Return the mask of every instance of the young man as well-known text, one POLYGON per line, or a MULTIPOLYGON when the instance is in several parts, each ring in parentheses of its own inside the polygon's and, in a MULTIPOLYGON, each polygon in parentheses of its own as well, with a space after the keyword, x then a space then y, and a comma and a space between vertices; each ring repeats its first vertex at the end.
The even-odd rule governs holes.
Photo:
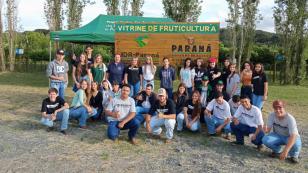
POLYGON ((170 99, 168 99, 167 93, 165 89, 161 87, 158 91, 158 99, 155 103, 151 108, 148 115, 146 115, 146 128, 148 132, 153 134, 156 135, 160 135, 162 131, 161 125, 165 125, 166 131, 166 143, 170 143, 172 138, 173 138, 173 131, 175 126, 176 120, 175 121, 176 115, 175 106, 174 102, 170 99))
POLYGON ((215 94, 215 99, 212 100, 207 106, 205 111, 205 115, 204 119, 205 119, 208 130, 209 135, 213 135, 221 133, 222 129, 224 130, 224 134, 225 134, 224 138, 230 140, 231 138, 231 129, 230 125, 231 115, 229 104, 223 98, 223 93, 219 92, 215 94))
POLYGON ((65 135, 66 135, 66 131, 68 126, 69 112, 69 106, 61 97, 57 96, 58 92, 56 88, 50 88, 48 91, 48 98, 44 99, 42 103, 41 111, 42 115, 41 123, 47 126, 48 126, 47 132, 53 130, 53 121, 57 120, 61 121, 61 130, 60 132, 65 135))
MULTIPOLYGON (((223 82, 223 83, 225 87, 227 83, 227 79, 230 73, 229 67, 230 63, 230 59, 229 58, 225 58, 223 62, 224 64, 222 71, 221 78, 221 79, 223 82)), ((226 90, 226 88, 223 89, 226 90)))
POLYGON ((107 68, 106 79, 109 80, 110 83, 114 83, 112 82, 117 81, 120 86, 124 83, 124 77, 125 67, 124 63, 121 62, 121 56, 118 54, 116 54, 113 62, 110 63, 107 68))
POLYGON ((213 100, 216 94, 216 93, 221 92, 223 95, 223 99, 228 102, 230 98, 230 97, 224 89, 224 86, 223 81, 219 80, 215 86, 215 87, 212 92, 210 92, 209 96, 207 101, 209 102, 213 100))
POLYGON ((261 110, 255 106, 251 104, 249 96, 245 95, 244 95, 240 97, 241 103, 232 120, 233 121, 231 124, 231 128, 236 137, 236 141, 233 144, 244 145, 244 136, 249 136, 252 143, 256 145, 259 151, 262 147, 262 139, 264 135, 264 133, 262 129, 263 125, 263 122, 261 110))
POLYGON ((268 120, 267 126, 265 128, 265 132, 269 134, 263 137, 262 142, 266 146, 272 150, 271 157, 275 157, 279 156, 280 159, 283 160, 289 156, 292 163, 299 163, 298 155, 299 156, 302 144, 300 136, 298 132, 297 125, 294 117, 285 110, 285 102, 280 100, 275 100, 273 103, 274 112, 269 115, 268 120), (282 149, 282 145, 285 145, 284 149, 282 149), (273 130, 270 134, 271 128, 273 130))
POLYGON ((230 105, 231 116, 233 116, 237 110, 241 103, 240 102, 240 96, 238 95, 233 95, 232 98, 228 101, 229 107, 230 105))
POLYGON ((64 50, 60 49, 58 49, 56 53, 56 59, 49 63, 46 71, 48 78, 49 76, 50 82, 50 88, 56 88, 58 92, 60 97, 64 100, 65 92, 68 82, 68 74, 69 68, 68 64, 64 59, 64 50))
POLYGON ((143 123, 145 120, 144 114, 148 114, 149 111, 152 105, 153 106, 155 103, 156 99, 156 95, 157 94, 153 93, 153 89, 151 84, 147 84, 145 90, 140 92, 136 97, 136 119, 140 122, 138 123, 143 123))
POLYGON ((130 90, 130 86, 126 84, 123 84, 120 98, 114 98, 108 105, 106 111, 107 116, 109 116, 108 119, 108 126, 107 133, 108 137, 112 140, 116 140, 120 133, 120 130, 124 130, 129 129, 128 135, 129 139, 132 144, 137 144, 135 137, 137 133, 137 131, 139 127, 139 122, 134 118, 136 113, 135 102, 131 97, 129 97, 130 90))
POLYGON ((124 83, 129 84, 131 88, 130 95, 130 97, 135 97, 140 90, 141 88, 140 84, 141 85, 143 77, 142 72, 142 68, 138 66, 138 59, 139 58, 136 57, 132 58, 131 64, 125 68, 124 83))
POLYGON ((160 85, 160 87, 165 89, 167 92, 169 100, 170 99, 172 98, 173 90, 173 82, 175 79, 175 72, 174 68, 170 66, 170 64, 169 59, 165 57, 163 60, 163 67, 160 69, 159 74, 159 78, 161 82, 160 85))

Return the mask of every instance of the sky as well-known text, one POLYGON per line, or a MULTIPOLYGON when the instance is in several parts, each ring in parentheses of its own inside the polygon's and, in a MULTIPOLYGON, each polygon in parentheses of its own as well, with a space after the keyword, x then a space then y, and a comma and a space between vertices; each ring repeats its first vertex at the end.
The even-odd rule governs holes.
MULTIPOLYGON (((44 4, 45 0, 17 0, 18 15, 19 27, 21 31, 29 31, 37 29, 48 29, 46 21, 44 17, 44 4)), ((199 18, 198 22, 220 22, 221 27, 226 27, 226 20, 228 16, 228 5, 226 0, 203 0, 202 7, 202 12, 199 18)), ((258 29, 270 32, 274 32, 274 25, 273 12, 274 0, 260 0, 259 11, 264 19, 257 23, 257 29, 258 29)), ((90 5, 85 8, 82 17, 82 26, 88 23, 100 14, 106 14, 106 8, 102 0, 96 0, 96 3, 94 5, 90 5)), ((144 0, 145 2, 141 10, 144 12, 144 17, 163 17, 163 6, 160 0, 144 0)))

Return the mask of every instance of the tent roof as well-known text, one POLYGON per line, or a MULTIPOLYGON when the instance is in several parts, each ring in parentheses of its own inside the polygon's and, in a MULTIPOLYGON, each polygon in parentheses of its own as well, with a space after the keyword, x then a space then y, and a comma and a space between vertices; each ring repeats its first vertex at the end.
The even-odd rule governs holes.
POLYGON ((99 15, 93 20, 89 23, 81 27, 76 29, 59 31, 50 32, 50 39, 53 40, 73 42, 94 43, 114 43, 115 27, 115 22, 173 22, 173 20, 169 18, 154 18, 150 17, 130 16, 117 16, 103 15, 99 15))

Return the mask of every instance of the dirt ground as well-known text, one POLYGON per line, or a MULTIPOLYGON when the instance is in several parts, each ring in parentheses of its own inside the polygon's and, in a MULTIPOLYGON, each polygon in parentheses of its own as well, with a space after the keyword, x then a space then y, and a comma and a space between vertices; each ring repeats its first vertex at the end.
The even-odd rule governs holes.
MULTIPOLYGON (((110 172, 114 173, 123 172, 239 172, 308 172, 308 128, 307 114, 308 110, 308 103, 293 103, 289 105, 291 113, 295 111, 303 144, 300 163, 295 165, 288 162, 270 158, 268 156, 270 150, 266 149, 259 153, 254 146, 247 141, 245 146, 234 146, 222 138, 218 137, 206 137, 204 124, 201 133, 194 133, 188 132, 176 133, 172 144, 164 144, 163 140, 148 138, 143 127, 139 130, 138 139, 139 146, 132 146, 127 140, 127 131, 122 131, 118 142, 113 142, 107 139, 106 132, 106 125, 99 122, 89 123, 89 129, 85 130, 78 129, 76 122, 70 122, 67 136, 62 135, 58 132, 46 132, 46 128, 39 124, 40 117, 39 113, 42 99, 47 96, 47 87, 33 87, 25 85, 0 84, 0 172, 27 172, 31 173, 38 172, 110 172)), ((271 110, 269 103, 266 103, 263 113, 265 118, 271 110)), ((72 93, 68 88, 67 92, 69 96, 68 100, 71 100, 72 93)), ((276 88, 272 88, 271 92, 275 92, 276 88)))

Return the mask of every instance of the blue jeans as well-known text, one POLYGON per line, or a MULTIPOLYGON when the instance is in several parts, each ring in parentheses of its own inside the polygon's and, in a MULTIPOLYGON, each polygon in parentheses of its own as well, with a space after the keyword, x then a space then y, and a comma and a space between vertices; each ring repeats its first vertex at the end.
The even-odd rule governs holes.
POLYGON ((129 84, 130 86, 131 91, 130 89, 130 95, 128 96, 132 97, 136 96, 140 89, 140 81, 135 84, 129 84))
POLYGON ((263 100, 263 95, 258 95, 252 94, 252 104, 259 108, 260 109, 262 109, 264 101, 263 100))
POLYGON ((241 96, 243 95, 247 95, 250 99, 250 102, 252 102, 252 86, 244 86, 244 84, 241 88, 241 94, 240 92, 241 96))
MULTIPOLYGON (((95 119, 97 119, 101 116, 103 109, 103 108, 95 108, 96 112, 97 113, 93 112, 93 116, 91 116, 95 119)), ((93 108, 93 110, 94 110, 94 109, 93 108)))
MULTIPOLYGON (((182 112, 178 114, 176 118, 177 120, 177 131, 182 131, 186 123, 185 122, 185 117, 183 113, 184 112, 182 112)), ((189 130, 193 131, 194 132, 199 130, 201 126, 200 123, 200 121, 198 120, 194 122, 191 126, 189 130)), ((188 121, 190 122, 192 121, 191 116, 192 115, 188 115, 188 121)))
POLYGON ((193 88, 191 87, 189 88, 187 88, 187 92, 189 97, 192 97, 193 88))
MULTIPOLYGON (((288 142, 289 136, 283 136, 273 132, 269 134, 264 136, 262 140, 263 144, 269 148, 274 152, 277 153, 281 153, 282 151, 282 145, 286 145, 288 142)), ((288 153, 290 157, 298 157, 301 149, 302 143, 300 137, 297 137, 296 141, 288 153)))
POLYGON ((128 135, 129 139, 135 138, 135 137, 140 126, 139 121, 138 121, 134 118, 130 120, 130 121, 126 123, 122 129, 119 128, 118 125, 121 122, 119 121, 110 121, 108 124, 107 134, 109 139, 114 140, 119 136, 120 132, 120 130, 124 130, 129 129, 128 135))
POLYGON ((143 80, 143 87, 142 85, 143 89, 145 89, 147 84, 151 84, 153 88, 152 89, 154 92, 154 79, 148 82, 144 79, 143 80))
MULTIPOLYGON (((82 82, 80 81, 85 80, 89 83, 87 84, 90 84, 90 77, 89 79, 88 75, 86 75, 82 77, 81 76, 78 82, 82 82)), ((76 92, 80 89, 78 88, 77 88, 76 84, 74 84, 72 90, 74 92, 76 92)))
POLYGON ((79 121, 79 126, 86 126, 86 121, 88 117, 87 109, 83 106, 81 106, 77 108, 70 108, 69 117, 71 119, 78 119, 79 121))
MULTIPOLYGON (((207 126, 208 132, 210 134, 214 134, 217 132, 215 131, 217 127, 223 124, 225 120, 224 119, 220 119, 215 116, 216 115, 206 116, 205 114, 204 118, 207 126)), ((224 129, 224 133, 226 134, 231 133, 231 129, 230 124, 229 122, 223 129, 224 129)))
POLYGON ((138 120, 139 124, 143 123, 145 120, 144 116, 143 115, 143 114, 147 114, 149 112, 150 108, 145 108, 141 106, 136 106, 136 114, 135 119, 138 120))
POLYGON ((173 98, 173 88, 163 88, 166 90, 168 97, 168 98, 172 100, 173 98))
POLYGON ((64 82, 52 82, 51 80, 50 84, 50 88, 56 88, 58 92, 58 94, 63 100, 65 96, 65 90, 67 86, 68 85, 64 82))
MULTIPOLYGON (((255 127, 251 127, 247 125, 240 123, 238 125, 234 125, 234 123, 231 123, 231 128, 236 137, 236 141, 239 143, 244 144, 244 136, 249 136, 249 134, 251 134, 255 133, 256 129, 255 127)), ((256 139, 252 141, 251 142, 256 145, 261 145, 262 143, 262 139, 264 135, 264 132, 261 130, 256 137, 256 139)))
MULTIPOLYGON (((59 129, 63 130, 66 130, 68 127, 69 111, 69 109, 65 109, 62 111, 58 112, 56 116, 56 120, 54 121, 61 121, 61 128, 59 129)), ((41 121, 42 124, 48 126, 48 127, 52 127, 53 125, 53 121, 50 120, 46 118, 42 118, 41 121)))

